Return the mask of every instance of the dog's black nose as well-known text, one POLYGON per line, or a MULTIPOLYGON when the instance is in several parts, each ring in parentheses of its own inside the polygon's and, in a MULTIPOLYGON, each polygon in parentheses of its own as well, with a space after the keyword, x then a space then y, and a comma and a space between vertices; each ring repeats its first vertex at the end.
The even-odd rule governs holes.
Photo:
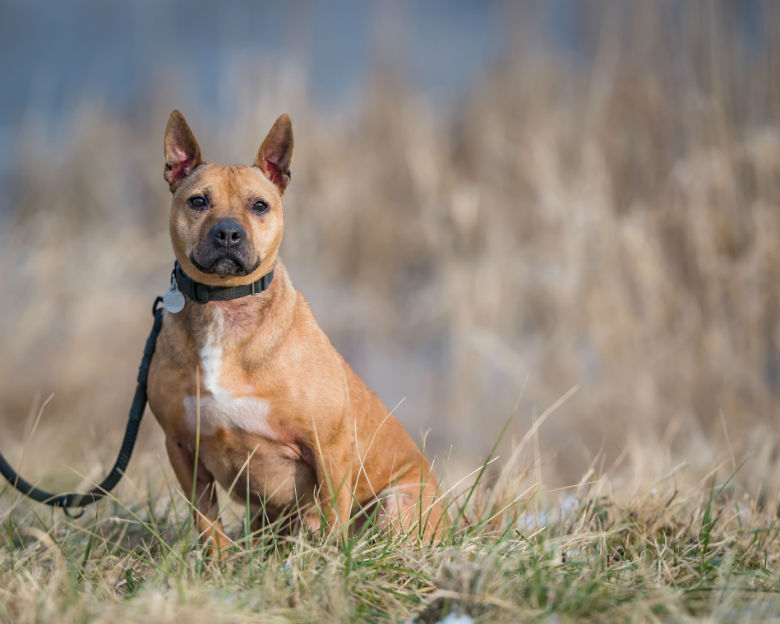
POLYGON ((223 247, 234 247, 239 245, 245 237, 246 233, 242 226, 232 219, 226 218, 219 221, 212 227, 209 233, 210 239, 216 246, 223 247))

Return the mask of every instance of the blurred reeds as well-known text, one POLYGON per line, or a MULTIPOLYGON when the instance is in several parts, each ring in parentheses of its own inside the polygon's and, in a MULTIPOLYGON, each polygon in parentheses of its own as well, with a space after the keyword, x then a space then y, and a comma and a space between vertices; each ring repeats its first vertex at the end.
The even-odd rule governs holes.
MULTIPOLYGON (((291 112, 297 138, 292 184, 285 198, 286 230, 282 256, 333 343, 392 408, 405 398, 396 413, 418 440, 429 429, 428 452, 472 468, 513 413, 506 445, 526 432, 535 418, 576 385, 579 390, 540 427, 535 457, 525 457, 549 485, 574 483, 589 466, 623 466, 627 477, 647 482, 685 461, 703 475, 717 462, 750 460, 740 475, 750 486, 778 486, 778 416, 780 385, 780 14, 777 3, 762 3, 762 36, 753 41, 735 34, 729 17, 738 3, 592 5, 581 55, 573 58, 544 45, 520 16, 502 60, 465 95, 443 107, 423 98, 393 69, 379 66, 351 113, 323 112, 310 103, 305 74, 295 67, 271 68, 246 57, 225 68, 224 87, 236 99, 232 115, 212 120, 171 85, 162 85, 135 116, 119 116, 99 101, 85 101, 54 141, 31 116, 19 129, 12 210, 3 216, 0 243, 4 293, 0 303, 0 417, 4 454, 18 459, 36 402, 52 393, 26 460, 27 475, 72 486, 75 470, 103 470, 119 443, 154 296, 165 289, 172 261, 167 232, 168 194, 162 178, 162 131, 171 108, 180 108, 189 119, 208 161, 249 163, 277 113, 291 112)), ((136 459, 131 469, 144 474, 165 466, 160 433, 149 417, 141 433, 148 461, 136 459)))

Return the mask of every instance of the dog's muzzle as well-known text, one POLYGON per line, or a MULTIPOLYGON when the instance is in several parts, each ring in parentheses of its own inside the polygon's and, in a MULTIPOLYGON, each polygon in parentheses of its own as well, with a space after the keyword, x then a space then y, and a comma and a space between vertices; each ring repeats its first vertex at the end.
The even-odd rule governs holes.
POLYGON ((202 272, 221 275, 240 276, 252 273, 260 265, 260 257, 253 258, 254 254, 253 246, 244 228, 237 222, 230 218, 224 218, 216 222, 204 237, 200 241, 196 249, 191 255, 190 259, 195 267, 202 272))

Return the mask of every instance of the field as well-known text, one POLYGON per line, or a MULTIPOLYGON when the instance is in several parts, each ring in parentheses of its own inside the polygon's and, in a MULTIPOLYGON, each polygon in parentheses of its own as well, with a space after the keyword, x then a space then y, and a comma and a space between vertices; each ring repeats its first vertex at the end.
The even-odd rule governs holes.
POLYGON ((519 481, 510 471, 489 488, 477 484, 456 497, 460 505, 451 509, 455 522, 442 544, 421 544, 415 535, 396 537, 370 531, 344 544, 304 535, 289 539, 276 538, 272 527, 252 536, 239 531, 236 546, 221 563, 207 558, 193 541, 186 501, 170 483, 165 491, 140 491, 132 508, 113 501, 87 520, 76 521, 23 507, 4 517, 4 547, 0 561, 0 619, 10 622, 237 622, 402 621, 437 622, 452 613, 483 622, 552 621, 777 621, 779 605, 777 572, 779 562, 777 509, 736 494, 731 480, 713 477, 688 492, 670 488, 671 476, 623 504, 610 489, 608 476, 596 483, 582 484, 552 506, 543 505, 534 485, 517 488, 519 481))
POLYGON ((351 109, 328 111, 311 104, 305 72, 294 66, 269 67, 250 58, 236 59, 222 87, 234 96, 228 115, 215 119, 187 103, 173 86, 160 87, 136 115, 118 114, 99 100, 86 99, 55 134, 31 114, 17 130, 13 181, 0 214, 0 253, 4 295, 0 300, 0 451, 29 478, 53 490, 89 487, 112 466, 120 441, 154 296, 166 289, 172 262, 167 230, 168 191, 162 177, 162 132, 171 108, 183 109, 209 161, 250 163, 262 138, 279 112, 290 112, 297 137, 292 183, 285 197, 284 261, 332 342, 425 448, 448 491, 452 532, 441 544, 419 544, 414 537, 364 535, 340 545, 315 535, 278 540, 270 530, 249 540, 240 508, 225 506, 229 529, 241 544, 220 563, 204 559, 166 459, 159 427, 147 414, 133 461, 114 497, 75 520, 19 499, 0 486, 0 622, 440 621, 451 611, 482 621, 755 621, 780 619, 780 36, 778 4, 757 2, 759 36, 747 41, 735 31, 736 3, 637 4, 619 12, 595 1, 577 61, 541 42, 521 14, 502 58, 468 91, 442 107, 424 98, 391 66, 379 64, 351 109))

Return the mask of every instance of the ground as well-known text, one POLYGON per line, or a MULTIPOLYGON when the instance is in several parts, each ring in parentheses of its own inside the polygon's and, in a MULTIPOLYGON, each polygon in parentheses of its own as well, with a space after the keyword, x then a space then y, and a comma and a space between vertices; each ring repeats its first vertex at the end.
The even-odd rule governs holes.
POLYGON ((487 484, 489 470, 482 470, 476 484, 448 494, 451 527, 441 543, 422 543, 416 534, 390 536, 370 529, 342 543, 322 535, 276 536, 272 526, 251 537, 241 529, 247 521, 234 513, 227 521, 238 543, 221 561, 205 556, 191 525, 187 499, 171 484, 148 484, 136 490, 142 502, 129 503, 115 499, 103 502, 77 520, 27 501, 14 501, 7 487, 1 499, 3 533, 0 542, 0 622, 265 622, 380 621, 433 623, 443 621, 509 622, 524 621, 777 621, 780 617, 780 525, 776 498, 752 497, 738 487, 738 474, 720 469, 698 483, 676 489, 677 474, 626 499, 610 492, 611 482, 600 478, 560 492, 544 492, 521 475, 502 474, 487 484))

